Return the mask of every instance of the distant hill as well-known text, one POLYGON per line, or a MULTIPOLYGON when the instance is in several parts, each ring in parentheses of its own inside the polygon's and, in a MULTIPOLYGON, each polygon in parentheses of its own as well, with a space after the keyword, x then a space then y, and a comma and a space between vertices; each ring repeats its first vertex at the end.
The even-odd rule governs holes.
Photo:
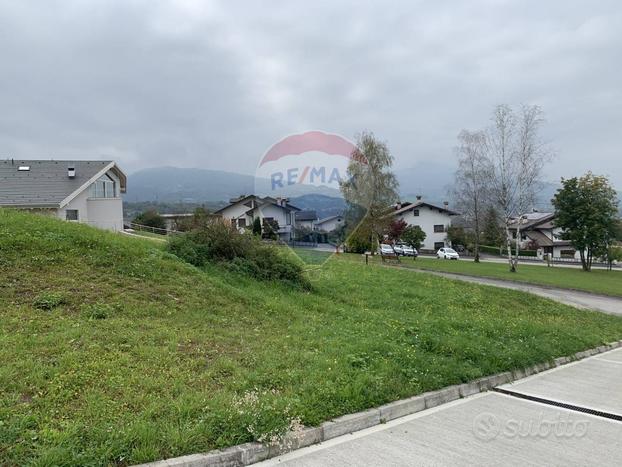
POLYGON ((345 208, 345 203, 344 198, 328 196, 320 194, 309 194, 290 198, 291 204, 304 210, 316 210, 319 219, 335 215, 342 214, 345 208))
MULTIPOLYGON (((212 205, 221 204, 238 195, 255 193, 257 180, 251 175, 207 169, 166 167, 157 167, 138 171, 128 176, 128 191, 123 200, 130 203, 143 202, 171 203, 189 205, 208 203, 212 205)), ((398 168, 394 170, 400 186, 400 198, 405 201, 413 201, 417 195, 422 195, 428 202, 441 203, 449 198, 448 193, 453 183, 455 168, 451 165, 430 161, 426 161, 409 168, 398 168)), ((304 209, 315 209, 320 216, 333 215, 343 211, 344 204, 339 191, 325 187, 316 188, 313 194, 307 193, 308 187, 294 184, 284 195, 289 197, 293 204, 304 209)), ((534 207, 542 211, 552 210, 551 199, 559 187, 558 183, 547 183, 543 185, 534 207)), ((260 181, 259 186, 266 186, 267 181, 260 181)))
POLYGON ((255 184, 253 176, 222 171, 203 169, 194 169, 170 167, 160 167, 140 170, 128 176, 128 191, 124 197, 124 201, 133 202, 146 201, 200 203, 208 201, 225 201, 240 195, 253 193, 255 184))

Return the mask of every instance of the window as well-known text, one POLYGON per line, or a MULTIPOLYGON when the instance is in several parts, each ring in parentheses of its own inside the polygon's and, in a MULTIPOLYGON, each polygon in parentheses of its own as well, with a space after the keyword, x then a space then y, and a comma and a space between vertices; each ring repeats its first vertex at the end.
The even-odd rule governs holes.
POLYGON ((413 216, 419 216, 420 214, 419 209, 413 209, 413 216))
POLYGON ((67 209, 66 212, 66 220, 71 221, 78 221, 79 219, 79 214, 78 210, 74 209, 67 209))
POLYGON ((434 225, 434 232, 437 233, 441 233, 445 231, 445 229, 444 225, 440 224, 438 225, 434 225))
POLYGON ((444 248, 445 245, 444 242, 435 242, 434 245, 434 249, 437 250, 443 248, 444 248))
POLYGON ((116 198, 117 196, 116 182, 112 178, 107 175, 104 175, 91 185, 91 198, 116 198))
POLYGON ((245 228, 246 226, 246 220, 245 218, 242 218, 238 219, 238 227, 241 228, 245 228))

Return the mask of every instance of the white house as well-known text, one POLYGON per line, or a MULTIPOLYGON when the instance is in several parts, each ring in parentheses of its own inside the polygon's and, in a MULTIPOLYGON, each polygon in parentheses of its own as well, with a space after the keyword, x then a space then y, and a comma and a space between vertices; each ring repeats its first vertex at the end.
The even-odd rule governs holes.
POLYGON ((118 231, 123 229, 123 211, 121 194, 126 192, 126 176, 114 161, 22 160, 7 159, 0 162, 0 207, 26 209, 55 216, 64 220, 84 223, 101 228, 118 231))
POLYGON ((538 251, 538 256, 542 258, 544 254, 551 254, 553 258, 579 258, 579 252, 576 252, 570 242, 560 238, 562 230, 554 225, 554 213, 533 212, 521 216, 517 219, 514 219, 510 225, 510 230, 514 240, 516 240, 518 223, 520 222, 520 239, 519 244, 522 249, 530 249, 538 251))
POLYGON ((312 210, 308 210, 306 211, 299 211, 295 213, 296 221, 296 228, 305 228, 313 231, 317 218, 318 220, 316 211, 312 210))
POLYGON ((451 218, 459 214, 449 209, 446 202, 443 206, 439 206, 426 202, 419 197, 414 203, 408 202, 402 202, 394 205, 392 215, 397 219, 403 219, 408 225, 415 226, 419 226, 426 235, 425 239, 421 245, 421 250, 437 250, 445 246, 449 246, 447 238, 447 228, 451 226, 451 218))
POLYGON ((315 222, 314 229, 319 232, 328 233, 332 232, 343 225, 345 221, 344 215, 336 215, 321 219, 315 222))
POLYGON ((293 239, 293 233, 296 223, 296 219, 295 215, 300 209, 288 203, 286 198, 276 198, 266 197, 262 198, 255 195, 246 195, 230 200, 230 204, 216 211, 215 213, 231 221, 233 225, 242 231, 252 228, 255 218, 259 218, 263 225, 274 222, 278 223, 278 235, 280 240, 289 241, 293 239))

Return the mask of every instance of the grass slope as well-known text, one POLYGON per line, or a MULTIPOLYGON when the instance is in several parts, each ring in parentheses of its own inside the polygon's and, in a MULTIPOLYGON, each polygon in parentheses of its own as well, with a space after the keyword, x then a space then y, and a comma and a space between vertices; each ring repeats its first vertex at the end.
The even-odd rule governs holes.
POLYGON ((622 297, 622 271, 609 271, 601 269, 594 269, 590 272, 585 272, 579 268, 557 267, 548 267, 532 265, 519 264, 517 273, 511 273, 506 263, 481 262, 476 263, 470 259, 462 259, 458 261, 440 260, 433 258, 420 257, 415 261, 406 259, 402 261, 402 266, 428 270, 449 272, 528 283, 539 285, 579 290, 613 296, 622 297))
POLYGON ((577 310, 520 293, 470 285, 406 271, 372 267, 333 257, 325 266, 309 266, 314 291, 303 292, 226 273, 215 266, 200 272, 164 252, 156 242, 97 231, 87 227, 0 209, 0 464, 69 465, 131 464, 207 450, 271 436, 300 421, 314 426, 329 418, 474 378, 539 362, 622 338, 622 318, 577 310))

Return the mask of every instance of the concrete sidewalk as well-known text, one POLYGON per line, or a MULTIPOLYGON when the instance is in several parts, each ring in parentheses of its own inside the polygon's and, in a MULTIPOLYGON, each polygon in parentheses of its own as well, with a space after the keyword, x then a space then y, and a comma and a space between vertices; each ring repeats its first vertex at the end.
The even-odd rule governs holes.
POLYGON ((622 465, 622 450, 619 445, 622 435, 622 421, 610 418, 622 414, 622 349, 617 349, 526 378, 499 388, 515 394, 510 395, 493 392, 479 394, 351 434, 346 435, 257 464, 264 466, 284 465, 289 466, 364 466, 451 465, 622 465), (560 407, 555 404, 574 406, 575 410, 560 407), (526 399, 522 397, 537 397, 541 402, 526 399), (600 411, 600 415, 594 415, 592 411, 600 411))

